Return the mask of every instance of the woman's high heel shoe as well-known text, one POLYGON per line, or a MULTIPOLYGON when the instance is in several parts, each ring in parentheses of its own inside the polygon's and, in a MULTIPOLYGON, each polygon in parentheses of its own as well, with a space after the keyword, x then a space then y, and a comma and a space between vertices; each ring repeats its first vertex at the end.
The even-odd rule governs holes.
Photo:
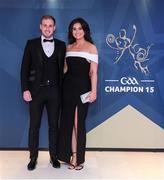
POLYGON ((76 152, 74 152, 73 151, 72 156, 70 163, 68 167, 68 169, 72 170, 75 169, 76 165, 76 152))
POLYGON ((81 164, 74 167, 76 168, 73 169, 77 170, 81 170, 85 167, 83 166, 85 165, 81 164))

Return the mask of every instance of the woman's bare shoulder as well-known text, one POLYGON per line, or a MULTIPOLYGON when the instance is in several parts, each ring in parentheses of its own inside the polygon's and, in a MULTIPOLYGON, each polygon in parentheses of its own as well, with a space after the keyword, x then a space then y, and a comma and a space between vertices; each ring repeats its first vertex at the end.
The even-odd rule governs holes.
POLYGON ((94 44, 90 43, 88 43, 88 47, 89 53, 98 54, 97 48, 94 44))

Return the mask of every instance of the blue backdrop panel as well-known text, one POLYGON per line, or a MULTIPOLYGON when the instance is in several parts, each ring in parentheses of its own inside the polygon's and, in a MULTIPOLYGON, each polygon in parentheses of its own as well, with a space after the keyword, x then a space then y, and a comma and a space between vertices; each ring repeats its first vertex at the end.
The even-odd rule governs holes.
MULTIPOLYGON (((1 86, 0 91, 0 147, 14 147, 18 148, 27 147, 28 131, 28 105, 23 101, 20 89, 20 68, 23 52, 27 39, 33 38, 40 35, 39 28, 39 21, 41 16, 45 14, 50 14, 56 17, 57 23, 57 30, 54 36, 67 42, 67 29, 70 22, 73 18, 80 16, 87 20, 90 25, 93 38, 99 52, 98 94, 98 98, 96 102, 90 106, 89 112, 86 123, 88 132, 129 104, 142 113, 159 126, 164 128, 164 85, 163 81, 164 73, 164 63, 163 59, 164 55, 163 45, 164 41, 164 21, 162 21, 164 2, 161 0, 107 0, 85 0, 81 1, 71 0, 47 0, 43 1, 37 0, 0 0, 0 17, 1 21, 0 30, 0 82, 1 86)), ((41 129, 40 147, 47 147, 47 128, 46 113, 44 113, 41 129)))

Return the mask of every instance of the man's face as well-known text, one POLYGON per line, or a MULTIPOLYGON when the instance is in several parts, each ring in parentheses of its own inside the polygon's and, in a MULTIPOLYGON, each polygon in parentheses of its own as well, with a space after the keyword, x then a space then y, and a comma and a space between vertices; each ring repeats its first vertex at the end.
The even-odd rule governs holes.
POLYGON ((41 24, 40 25, 40 29, 42 33, 42 34, 45 38, 49 38, 52 37, 54 32, 56 28, 52 19, 43 19, 41 24))

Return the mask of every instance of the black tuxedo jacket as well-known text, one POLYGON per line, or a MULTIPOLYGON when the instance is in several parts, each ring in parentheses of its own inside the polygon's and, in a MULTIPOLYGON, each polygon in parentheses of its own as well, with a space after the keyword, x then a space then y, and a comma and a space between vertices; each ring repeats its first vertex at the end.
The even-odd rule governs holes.
MULTIPOLYGON (((40 38, 32 39, 33 40, 28 40, 26 45, 25 48, 22 62, 21 69, 21 84, 22 92, 29 90, 33 96, 34 95, 38 92, 38 91, 40 87, 42 75, 43 57, 42 58, 43 50, 41 43, 41 36, 40 38)), ((66 48, 65 42, 61 41, 57 39, 54 39, 55 43, 55 60, 59 61, 58 62, 59 72, 59 87, 61 87, 62 83, 63 73, 63 69, 65 56, 66 48)))

